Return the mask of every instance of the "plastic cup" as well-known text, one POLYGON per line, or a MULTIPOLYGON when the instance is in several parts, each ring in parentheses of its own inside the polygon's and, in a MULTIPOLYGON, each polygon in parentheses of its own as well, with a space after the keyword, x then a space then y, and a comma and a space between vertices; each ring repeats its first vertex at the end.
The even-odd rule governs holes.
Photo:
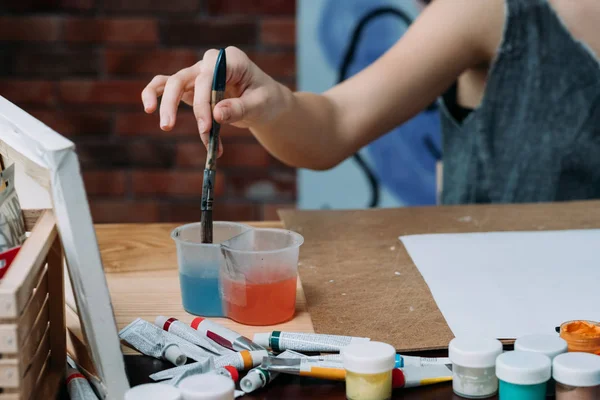
POLYGON ((285 229, 252 229, 221 244, 225 261, 221 270, 222 297, 225 315, 232 320, 248 325, 262 326, 278 324, 293 318, 295 311, 299 249, 305 239, 299 234, 285 229))
POLYGON ((188 312, 195 315, 213 317, 221 317, 225 316, 222 305, 220 285, 220 273, 224 259, 221 250, 221 243, 245 232, 252 230, 250 226, 239 223, 214 221, 213 226, 213 244, 201 243, 201 223, 195 223, 183 225, 174 229, 170 235, 176 244, 183 307, 188 312))

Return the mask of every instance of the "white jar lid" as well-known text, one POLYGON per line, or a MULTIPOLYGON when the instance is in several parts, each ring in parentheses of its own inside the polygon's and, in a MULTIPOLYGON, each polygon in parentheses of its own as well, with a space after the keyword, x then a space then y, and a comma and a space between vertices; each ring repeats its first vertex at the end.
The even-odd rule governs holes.
POLYGON ((566 385, 578 387, 588 387, 600 385, 600 356, 595 354, 578 352, 571 352, 557 356, 553 361, 553 376, 556 381, 566 385))
POLYGON ((179 385, 179 389, 183 396, 183 400, 230 400, 234 399, 234 394, 235 386, 233 380, 224 376, 213 373, 207 373, 203 374, 190 376, 182 380, 179 385))
POLYGON ((545 355, 552 359, 558 355, 567 352, 567 342, 557 335, 539 334, 537 335, 529 335, 518 338, 514 344, 515 351, 526 351, 540 353, 545 355))
POLYGON ((496 366, 496 376, 501 380, 510 383, 521 385, 536 385, 548 381, 551 377, 551 361, 549 357, 543 354, 530 352, 509 351, 504 353, 497 357, 496 366))
POLYGON ((181 392, 173 386, 162 383, 151 383, 149 384, 145 384, 133 387, 125 393, 124 400, 182 400, 181 392))
POLYGON ((349 371, 357 373, 373 374, 391 371, 395 366, 395 359, 396 353, 394 347, 386 343, 370 341, 372 342, 355 343, 345 347, 341 350, 344 368, 349 371))
POLYGON ((454 364, 465 367, 478 368, 487 368, 495 366, 496 358, 501 354, 503 349, 502 344, 499 340, 495 339, 475 338, 461 338, 454 338, 449 345, 449 355, 450 361, 454 364))

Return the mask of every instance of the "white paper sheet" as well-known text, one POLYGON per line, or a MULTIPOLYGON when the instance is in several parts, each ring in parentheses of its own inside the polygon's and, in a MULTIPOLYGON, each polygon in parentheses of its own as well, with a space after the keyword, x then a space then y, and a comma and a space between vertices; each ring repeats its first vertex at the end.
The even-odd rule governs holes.
POLYGON ((479 336, 511 339, 528 334, 555 332, 554 328, 564 321, 575 319, 600 320, 600 230, 572 230, 568 231, 508 232, 416 235, 400 237, 412 259, 427 283, 438 306, 455 336, 479 336))

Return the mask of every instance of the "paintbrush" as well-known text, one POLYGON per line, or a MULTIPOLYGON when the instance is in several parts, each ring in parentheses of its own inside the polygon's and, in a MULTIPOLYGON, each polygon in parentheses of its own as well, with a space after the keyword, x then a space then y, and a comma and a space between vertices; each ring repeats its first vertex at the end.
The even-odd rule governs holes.
MULTIPOLYGON (((220 126, 213 118, 209 139, 208 149, 203 180, 203 185, 201 205, 201 243, 213 243, 213 218, 212 214, 214 189, 215 185, 216 165, 218 151, 220 126)), ((226 85, 226 59, 225 50, 221 49, 217 58, 213 77, 213 81, 211 97, 211 113, 217 103, 223 99, 226 85)))

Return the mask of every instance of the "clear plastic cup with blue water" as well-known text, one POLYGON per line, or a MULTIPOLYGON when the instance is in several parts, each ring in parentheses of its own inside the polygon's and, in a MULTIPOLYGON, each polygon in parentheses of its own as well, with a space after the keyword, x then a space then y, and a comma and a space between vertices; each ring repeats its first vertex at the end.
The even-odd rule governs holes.
POLYGON ((249 225, 239 223, 215 221, 213 225, 213 243, 207 244, 201 242, 201 223, 188 224, 178 227, 172 231, 171 236, 176 244, 183 306, 186 311, 195 315, 211 317, 225 317, 221 293, 220 272, 224 260, 221 248, 222 243, 252 229, 249 225))

